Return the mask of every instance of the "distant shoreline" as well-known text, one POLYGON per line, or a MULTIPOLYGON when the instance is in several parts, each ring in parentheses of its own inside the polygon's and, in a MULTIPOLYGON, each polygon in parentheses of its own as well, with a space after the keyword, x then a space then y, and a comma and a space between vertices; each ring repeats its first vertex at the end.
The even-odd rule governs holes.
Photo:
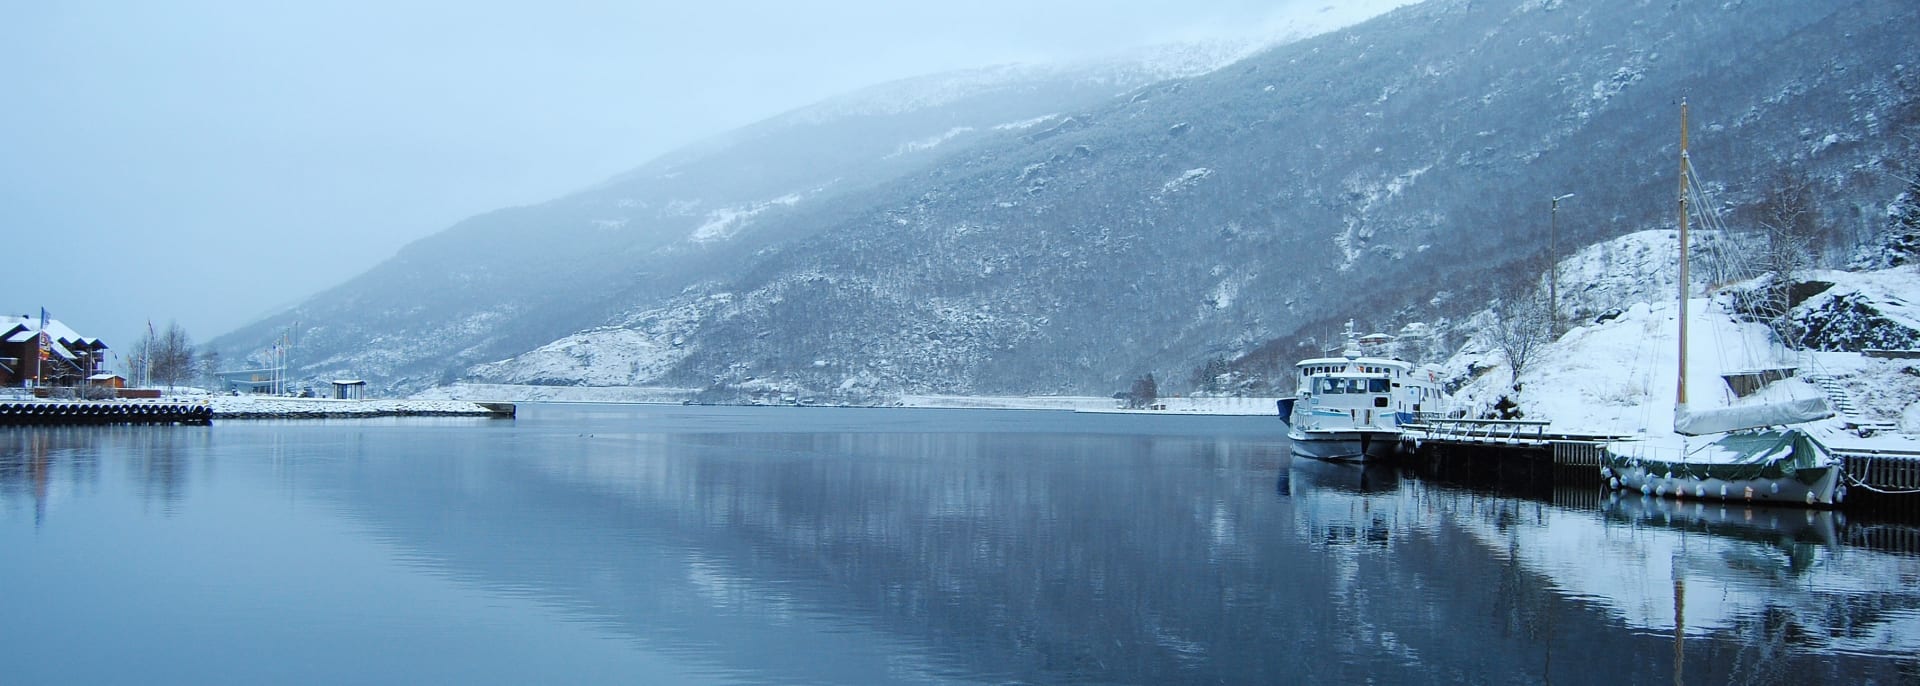
POLYGON ((215 420, 270 419, 326 419, 392 417, 513 417, 516 412, 515 406, 508 403, 490 403, 450 400, 383 399, 350 400, 243 395, 239 396, 210 396, 206 400, 213 410, 215 420))
MULTIPOLYGON (((1039 410, 1166 415, 1215 415, 1238 416, 1277 415, 1276 398, 1250 397, 1161 398, 1157 401, 1164 409, 1126 409, 1115 398, 1096 396, 975 396, 920 394, 902 394, 877 403, 851 403, 846 407, 1039 410)), ((831 403, 786 402, 760 405, 751 403, 696 403, 697 389, 669 387, 617 386, 545 386, 506 384, 472 384, 464 383, 427 390, 413 397, 424 400, 494 400, 508 402, 639 404, 741 406, 788 406, 811 407, 839 406, 831 403)))

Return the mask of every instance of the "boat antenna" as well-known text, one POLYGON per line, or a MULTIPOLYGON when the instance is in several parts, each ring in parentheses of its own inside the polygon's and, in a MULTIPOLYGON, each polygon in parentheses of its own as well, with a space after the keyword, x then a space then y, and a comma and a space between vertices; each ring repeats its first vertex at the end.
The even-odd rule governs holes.
POLYGON ((1688 124, 1688 102, 1683 97, 1681 104, 1679 163, 1678 225, 1679 262, 1678 275, 1678 370, 1676 392, 1676 402, 1679 407, 1687 404, 1687 342, 1688 320, 1689 272, 1688 197, 1689 181, 1688 124))

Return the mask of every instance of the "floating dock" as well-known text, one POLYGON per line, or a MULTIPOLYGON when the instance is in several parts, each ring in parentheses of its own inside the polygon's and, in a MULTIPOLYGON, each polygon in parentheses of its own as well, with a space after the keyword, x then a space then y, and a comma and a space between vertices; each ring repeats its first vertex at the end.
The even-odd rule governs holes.
POLYGON ((183 402, 95 401, 15 401, 0 403, 0 425, 75 425, 154 424, 209 425, 213 419, 213 409, 205 403, 183 402))

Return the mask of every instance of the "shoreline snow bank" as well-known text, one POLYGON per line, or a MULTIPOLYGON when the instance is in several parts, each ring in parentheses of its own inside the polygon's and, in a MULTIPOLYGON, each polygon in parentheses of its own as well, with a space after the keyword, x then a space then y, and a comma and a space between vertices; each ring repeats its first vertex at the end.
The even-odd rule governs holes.
POLYGON ((922 408, 1057 410, 1083 412, 1143 414, 1153 415, 1182 414, 1237 416, 1277 415, 1277 398, 1239 397, 1199 398, 1171 397, 1157 399, 1156 403, 1166 409, 1146 410, 1131 410, 1118 407, 1119 400, 1095 396, 969 396, 911 395, 899 397, 894 406, 922 408))
POLYGON ((406 416, 495 416, 498 412, 474 402, 443 400, 390 399, 346 400, 244 395, 240 396, 213 396, 206 399, 213 410, 215 419, 352 418, 406 416))
POLYGON ((511 384, 457 383, 450 385, 428 389, 410 396, 416 400, 458 400, 480 402, 622 403, 679 404, 694 398, 699 389, 640 386, 551 386, 511 384))

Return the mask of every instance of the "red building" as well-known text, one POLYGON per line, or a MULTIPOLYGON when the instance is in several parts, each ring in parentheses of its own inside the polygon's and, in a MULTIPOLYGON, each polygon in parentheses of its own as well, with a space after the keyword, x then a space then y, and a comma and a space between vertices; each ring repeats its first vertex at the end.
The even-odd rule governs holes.
POLYGON ((107 346, 98 339, 81 335, 57 320, 48 320, 43 331, 39 319, 28 315, 2 315, 0 319, 0 386, 79 386, 92 376, 105 370, 107 346))

